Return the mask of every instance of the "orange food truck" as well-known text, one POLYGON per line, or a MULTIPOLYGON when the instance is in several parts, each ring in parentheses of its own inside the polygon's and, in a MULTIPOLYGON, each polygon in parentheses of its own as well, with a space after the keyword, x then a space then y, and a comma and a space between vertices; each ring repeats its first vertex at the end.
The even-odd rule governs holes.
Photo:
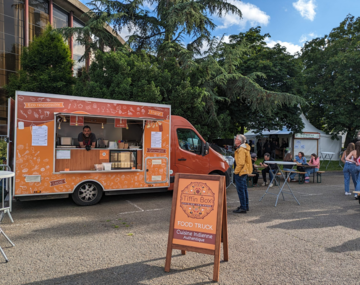
POLYGON ((189 173, 225 175, 229 185, 231 170, 224 157, 211 149, 209 145, 186 119, 178 116, 171 116, 171 106, 167 105, 145 103, 27 92, 17 91, 15 99, 9 99, 9 119, 8 130, 10 139, 8 159, 11 168, 15 173, 15 184, 14 197, 19 200, 35 200, 71 197, 77 205, 93 205, 99 202, 103 195, 109 195, 133 193, 142 193, 173 190, 175 173, 189 173))

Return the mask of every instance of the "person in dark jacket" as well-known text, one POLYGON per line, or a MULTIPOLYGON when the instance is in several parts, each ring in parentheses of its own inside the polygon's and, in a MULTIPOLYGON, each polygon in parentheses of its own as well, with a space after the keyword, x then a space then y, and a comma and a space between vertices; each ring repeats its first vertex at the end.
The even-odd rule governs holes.
POLYGON ((257 149, 257 156, 260 157, 262 156, 262 148, 263 148, 261 139, 258 139, 258 141, 256 145, 257 149))
POLYGON ((273 183, 271 183, 275 174, 277 170, 277 164, 267 164, 264 162, 269 161, 276 161, 272 158, 271 158, 269 153, 265 153, 264 156, 264 160, 261 164, 260 162, 260 166, 265 167, 262 171, 263 182, 262 186, 266 186, 267 182, 266 175, 266 173, 269 173, 270 183, 269 187, 273 187, 273 183))
POLYGON ((269 140, 266 140, 264 145, 263 147, 264 153, 269 153, 270 155, 271 151, 271 142, 270 144, 269 140))
POLYGON ((252 163, 253 169, 252 175, 253 174, 257 175, 254 177, 253 178, 253 186, 257 186, 259 175, 259 173, 257 169, 257 165, 254 163, 257 161, 257 157, 256 153, 252 153, 251 156, 252 163))

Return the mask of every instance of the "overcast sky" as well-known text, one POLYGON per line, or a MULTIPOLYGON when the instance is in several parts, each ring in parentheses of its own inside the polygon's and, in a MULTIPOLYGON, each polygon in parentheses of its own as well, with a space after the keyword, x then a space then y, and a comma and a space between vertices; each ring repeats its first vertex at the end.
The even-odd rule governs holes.
MULTIPOLYGON (((237 16, 229 14, 222 18, 213 18, 218 27, 213 31, 213 36, 218 36, 236 34, 247 31, 251 27, 262 26, 262 33, 268 33, 272 36, 267 40, 269 47, 279 43, 287 48, 290 53, 294 53, 299 51, 304 42, 329 33, 335 27, 349 14, 351 14, 357 18, 360 14, 360 0, 261 0, 241 1, 231 0, 227 0, 239 8, 243 14, 242 20, 237 16)), ((122 36, 125 40, 129 33, 127 30, 123 30, 122 36)), ((90 0, 80 0, 85 4, 90 0)))

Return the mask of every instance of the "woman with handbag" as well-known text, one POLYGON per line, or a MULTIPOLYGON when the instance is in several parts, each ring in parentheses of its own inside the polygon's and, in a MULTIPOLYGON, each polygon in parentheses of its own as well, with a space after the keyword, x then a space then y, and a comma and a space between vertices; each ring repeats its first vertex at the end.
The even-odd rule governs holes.
MULTIPOLYGON (((299 152, 297 156, 295 156, 295 158, 294 162, 297 162, 298 164, 302 164, 302 165, 307 163, 306 158, 303 152, 299 152)), ((305 168, 302 166, 297 166, 297 171, 302 172, 306 172, 305 168)), ((291 181, 293 182, 297 181, 295 179, 296 173, 292 173, 290 176, 291 181)))

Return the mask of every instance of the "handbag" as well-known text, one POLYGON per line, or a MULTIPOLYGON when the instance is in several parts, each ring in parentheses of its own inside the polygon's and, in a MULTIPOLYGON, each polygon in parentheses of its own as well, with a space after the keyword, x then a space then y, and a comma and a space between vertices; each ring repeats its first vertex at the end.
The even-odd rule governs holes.
POLYGON ((297 166, 297 171, 302 172, 306 172, 305 169, 305 167, 301 166, 297 166))

